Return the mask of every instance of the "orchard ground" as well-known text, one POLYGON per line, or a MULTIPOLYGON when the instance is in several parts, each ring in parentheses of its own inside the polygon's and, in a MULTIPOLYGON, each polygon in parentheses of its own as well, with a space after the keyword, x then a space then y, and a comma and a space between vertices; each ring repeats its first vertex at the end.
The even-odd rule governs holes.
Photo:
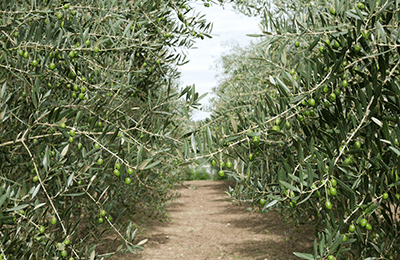
POLYGON ((289 224, 285 224, 278 212, 274 210, 264 214, 247 210, 250 206, 245 203, 233 203, 225 191, 235 183, 224 181, 186 181, 178 190, 179 196, 167 207, 170 214, 170 221, 164 222, 148 220, 144 228, 140 229, 136 242, 147 239, 149 240, 143 245, 145 249, 136 255, 129 253, 117 255, 110 259, 128 260, 134 259, 264 259, 272 260, 299 259, 293 255, 292 251, 312 253, 312 245, 314 238, 312 228, 306 225, 296 227, 289 224))

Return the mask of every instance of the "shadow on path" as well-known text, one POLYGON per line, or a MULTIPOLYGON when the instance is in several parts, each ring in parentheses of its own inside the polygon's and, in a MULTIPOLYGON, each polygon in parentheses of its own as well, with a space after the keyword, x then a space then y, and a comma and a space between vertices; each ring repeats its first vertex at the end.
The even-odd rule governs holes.
POLYGON ((247 210, 249 206, 244 203, 237 205, 229 200, 229 196, 224 192, 234 183, 223 181, 190 181, 178 189, 181 194, 168 208, 171 218, 171 222, 148 221, 145 228, 141 231, 136 241, 138 242, 143 239, 149 239, 145 246, 145 250, 136 254, 121 254, 110 258, 123 260, 134 259, 221 259, 275 259, 279 260, 292 259, 298 259, 291 252, 295 251, 311 253, 313 238, 311 229, 303 226, 296 228, 292 226, 282 224, 282 219, 276 211, 266 213, 252 212, 247 210))

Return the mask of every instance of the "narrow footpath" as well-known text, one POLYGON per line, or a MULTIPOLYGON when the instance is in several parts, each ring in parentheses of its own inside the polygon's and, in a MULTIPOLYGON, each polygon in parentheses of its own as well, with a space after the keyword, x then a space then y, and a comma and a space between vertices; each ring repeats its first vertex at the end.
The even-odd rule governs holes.
POLYGON ((193 260, 234 259, 280 260, 293 259, 300 259, 293 255, 293 251, 312 253, 312 245, 313 241, 312 230, 305 225, 298 228, 288 225, 283 225, 281 217, 275 210, 264 214, 249 211, 247 204, 238 205, 232 202, 226 192, 230 183, 223 181, 186 181, 185 186, 178 189, 181 194, 169 207, 171 222, 154 222, 146 228, 146 232, 140 235, 140 239, 148 238, 148 242, 144 246, 145 250, 137 253, 138 255, 130 254, 118 255, 112 258, 122 260, 145 259, 157 260, 162 259, 189 259, 193 260))

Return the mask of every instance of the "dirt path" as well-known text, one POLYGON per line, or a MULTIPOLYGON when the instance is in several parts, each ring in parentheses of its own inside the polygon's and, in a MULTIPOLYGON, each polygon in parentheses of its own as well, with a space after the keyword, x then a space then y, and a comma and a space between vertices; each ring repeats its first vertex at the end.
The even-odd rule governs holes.
POLYGON ((140 235, 139 239, 148 238, 148 242, 144 245, 145 249, 137 255, 130 254, 118 255, 112 259, 155 259, 193 259, 197 260, 214 259, 262 259, 273 260, 298 259, 292 253, 293 251, 310 252, 312 246, 313 238, 310 231, 305 232, 303 228, 298 229, 288 226, 283 226, 280 215, 274 211, 264 214, 248 211, 246 204, 236 205, 231 202, 225 192, 228 188, 228 183, 224 181, 189 181, 184 184, 194 189, 183 187, 179 189, 181 196, 168 207, 171 214, 171 222, 164 223, 156 222, 147 227, 147 231, 140 235))

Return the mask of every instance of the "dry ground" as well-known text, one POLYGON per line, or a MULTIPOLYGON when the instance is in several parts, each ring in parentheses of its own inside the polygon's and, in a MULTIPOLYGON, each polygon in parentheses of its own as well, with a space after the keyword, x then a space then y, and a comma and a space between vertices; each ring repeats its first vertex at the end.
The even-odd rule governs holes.
POLYGON ((136 255, 130 253, 116 255, 112 259, 126 260, 143 259, 189 259, 193 260, 218 259, 244 259, 271 260, 300 259, 293 255, 293 251, 312 253, 313 238, 311 229, 305 226, 298 228, 288 225, 283 225, 281 217, 275 210, 264 214, 247 211, 248 205, 237 205, 231 202, 225 192, 228 188, 229 182, 223 181, 186 181, 183 186, 177 190, 182 194, 169 207, 171 222, 151 221, 147 223, 146 228, 142 229, 136 241, 147 238, 148 242, 144 246, 145 250, 140 252, 136 255))

